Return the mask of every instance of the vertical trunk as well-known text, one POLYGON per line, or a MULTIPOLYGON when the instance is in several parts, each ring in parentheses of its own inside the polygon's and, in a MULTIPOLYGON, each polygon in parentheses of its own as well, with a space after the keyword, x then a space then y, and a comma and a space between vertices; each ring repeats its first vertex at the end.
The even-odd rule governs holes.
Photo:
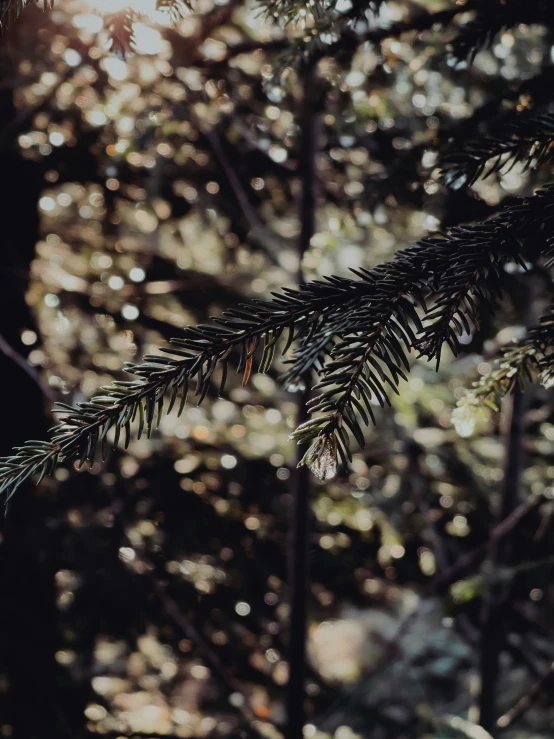
MULTIPOLYGON (((485 730, 494 734, 497 715, 497 687, 500 665, 500 655, 504 646, 504 620, 510 604, 510 591, 498 582, 491 584, 483 599, 481 614, 481 642, 479 659, 480 689, 478 704, 480 723, 485 730)), ((517 385, 512 395, 503 400, 504 470, 501 498, 496 515, 496 523, 507 519, 519 503, 523 462, 524 425, 527 402, 527 397, 517 385)), ((513 299, 519 310, 523 324, 529 326, 536 320, 533 297, 536 293, 536 286, 521 278, 514 284, 513 299)), ((508 535, 498 540, 492 540, 484 567, 488 567, 491 575, 500 567, 513 565, 512 535, 508 535)))
MULTIPOLYGON (((44 739, 51 736, 77 738, 76 723, 68 720, 72 714, 82 722, 82 707, 60 689, 67 678, 55 658, 58 645, 53 532, 46 525, 47 508, 30 483, 23 487, 14 498, 7 519, 3 513, 3 501, 0 501, 0 589, 3 598, 0 613, 0 679, 6 690, 0 692, 0 723, 12 726, 12 739, 44 739)), ((0 351, 0 376, 2 384, 2 422, 0 430, 0 456, 9 454, 12 448, 30 438, 45 438, 47 427, 44 397, 38 384, 22 367, 30 349, 21 342, 21 331, 35 328, 33 318, 25 299, 31 265, 39 232, 38 201, 43 185, 43 170, 40 164, 21 158, 17 146, 17 130, 11 138, 4 137, 0 154, 0 170, 4 185, 0 202, 0 221, 2 228, 2 242, 0 252, 0 334, 6 351, 0 351), (14 362, 14 352, 20 357, 14 362)), ((5 132, 16 116, 11 88, 7 87, 0 91, 0 129, 5 132)), ((7 53, 4 49, 1 61, 4 81, 11 77, 7 53)))
MULTIPOLYGON (((494 730, 496 714, 496 690, 499 673, 499 659, 503 644, 503 613, 506 607, 502 585, 492 584, 484 599, 481 616, 480 682, 479 707, 480 725, 490 733, 494 730)), ((504 403, 510 403, 506 426, 505 458, 502 496, 497 517, 498 521, 506 519, 512 512, 518 503, 522 469, 523 445, 523 426, 525 407, 525 396, 517 387, 512 397, 507 399, 504 403)), ((511 537, 507 536, 491 546, 487 563, 491 573, 499 566, 509 564, 511 559, 511 537)))
MULTIPOLYGON (((3 180, 2 195, 0 199, 0 221, 2 229, 2 246, 0 252, 0 334, 11 349, 22 357, 27 357, 28 349, 21 341, 21 330, 34 328, 34 321, 25 299, 29 278, 29 271, 38 237, 39 221, 37 203, 43 185, 41 168, 35 163, 21 158, 17 148, 16 132, 13 139, 3 139, 0 151, 0 169, 3 180)), ((31 428, 34 435, 45 433, 44 399, 38 385, 5 353, 0 351, 0 378, 5 389, 11 388, 17 392, 5 392, 3 398, 3 415, 5 420, 0 431, 0 454, 7 454, 15 444, 25 441, 31 428)), ((11 89, 0 90, 0 130, 5 131, 15 118, 16 113, 11 89)), ((1 77, 5 80, 10 78, 4 73, 1 77)), ((4 57, 2 66, 6 67, 7 61, 4 57)))
MULTIPOLYGON (((296 467, 292 480, 293 516, 289 557, 289 585, 291 612, 290 618, 289 675, 286 700, 287 716, 286 739, 302 739, 305 721, 304 688, 306 664, 307 609, 310 590, 309 558, 311 529, 309 484, 310 480, 308 467, 296 467)), ((302 259, 315 232, 317 128, 316 101, 314 97, 316 86, 313 71, 306 69, 303 80, 303 91, 299 114, 299 123, 301 130, 301 166, 302 188, 300 204, 300 217, 301 229, 298 247, 299 263, 299 282, 303 283, 302 259)), ((310 378, 305 378, 306 389, 300 393, 298 400, 297 426, 308 418, 307 403, 310 393, 309 384, 310 378)), ((302 457, 303 449, 298 448, 297 463, 302 457)))

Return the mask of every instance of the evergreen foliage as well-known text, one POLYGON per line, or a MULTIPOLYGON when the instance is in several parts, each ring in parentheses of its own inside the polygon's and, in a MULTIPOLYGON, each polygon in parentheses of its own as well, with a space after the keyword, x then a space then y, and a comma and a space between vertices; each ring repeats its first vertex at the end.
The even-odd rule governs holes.
POLYGON ((444 182, 449 186, 455 189, 471 186, 480 178, 485 178, 496 173, 506 173, 518 163, 523 163, 526 169, 549 163, 552 157, 552 150, 554 142, 554 118, 550 113, 542 111, 537 113, 523 114, 507 117, 493 134, 468 141, 464 145, 464 150, 448 152, 442 159, 444 182))
POLYGON ((486 0, 477 5, 475 15, 469 22, 464 25, 452 44, 454 57, 459 60, 472 62, 479 50, 489 47, 501 32, 522 23, 528 24, 539 23, 549 25, 553 22, 552 5, 546 0, 508 0, 504 3, 500 0, 486 0))
MULTIPOLYGON (((364 443, 363 425, 376 421, 375 406, 390 404, 388 392, 395 391, 410 369, 409 354, 414 351, 439 365, 444 345, 457 355, 460 336, 479 330, 481 310, 492 311, 501 294, 506 267, 515 265, 524 270, 548 256, 554 211, 554 186, 550 186, 511 204, 483 223, 458 226, 424 239, 395 255, 395 259, 372 270, 358 270, 357 278, 331 277, 288 290, 268 301, 258 300, 227 311, 210 325, 187 326, 164 355, 149 355, 127 369, 139 379, 124 381, 118 380, 75 408, 60 403, 56 408, 63 421, 52 429, 50 441, 29 441, 0 463, 0 489, 10 497, 29 476, 51 474, 59 463, 78 456, 81 465, 94 460, 99 444, 103 455, 122 438, 127 446, 135 423, 139 438, 144 431, 149 437, 162 415, 177 404, 181 413, 192 381, 192 393, 200 404, 214 381, 224 390, 228 363, 234 363, 246 386, 252 371, 267 372, 277 349, 285 353, 293 346, 286 382, 292 389, 315 381, 310 418, 292 434, 299 443, 313 442, 304 459, 324 478, 335 474, 337 453, 345 464, 349 463, 351 435, 361 447, 364 443), (324 451, 329 463, 322 470, 317 461, 324 451)), ((523 161, 528 169, 550 162, 554 125, 551 113, 530 111, 506 118, 495 130, 445 154, 442 160, 444 182, 457 190, 523 161)), ((543 2, 491 1, 460 29, 454 45, 455 55, 473 58, 498 32, 517 23, 550 19, 543 2)), ((530 356, 544 377, 550 373, 551 320, 543 319, 538 327, 530 330, 525 348, 509 351, 502 360, 502 371, 489 381, 509 391, 514 382, 505 383, 505 375, 519 378, 530 356), (542 351, 542 360, 536 360, 535 349, 542 351)), ((388 29, 357 33, 355 25, 329 45, 320 46, 310 64, 345 44, 356 47, 370 35, 397 35, 411 28, 409 21, 388 29)), ((131 44, 133 17, 126 14, 110 21, 114 43, 123 51, 131 44)), ((305 17, 305 8, 294 2, 267 3, 266 12, 288 23, 305 17)), ((310 10, 316 21, 335 18, 335 3, 316 3, 310 10)), ((374 20, 380 3, 353 4, 350 9, 374 20)), ((432 25, 425 16, 415 16, 413 28, 423 27, 432 25)), ((160 3, 174 13, 184 8, 180 3, 160 3)), ((458 8, 448 14, 450 20, 456 17, 458 8)))
POLYGON ((64 3, 55 14, 43 13, 43 3, 2 2, 2 25, 25 39, 2 91, 0 157, 14 192, 0 201, 5 245, 0 273, 0 373, 5 392, 2 450, 0 488, 11 514, 0 525, 0 583, 8 596, 0 614, 0 725, 18 739, 99 735, 206 736, 278 736, 287 712, 286 739, 300 739, 308 719, 323 737, 355 735, 376 739, 505 735, 509 739, 550 736, 553 715, 547 688, 552 685, 552 480, 554 476, 554 411, 548 399, 554 383, 552 116, 552 9, 546 0, 286 1, 204 3, 157 0, 171 22, 153 33, 159 52, 139 51, 149 20, 134 7, 106 16, 74 19, 64 3), (370 626, 353 646, 361 673, 340 677, 350 629, 367 618, 370 626), (59 424, 41 432, 42 396, 54 401, 59 424), (337 628, 340 659, 323 655, 327 628, 337 628), (296 501, 294 547, 286 536, 290 499, 296 501), (28 262, 13 269, 8 257, 24 243, 28 262), (70 475, 61 465, 89 466, 91 475, 70 475), (303 644, 314 649, 304 679, 303 644), (14 213, 23 200, 30 229, 14 213), (310 484, 307 467, 326 484, 310 484))

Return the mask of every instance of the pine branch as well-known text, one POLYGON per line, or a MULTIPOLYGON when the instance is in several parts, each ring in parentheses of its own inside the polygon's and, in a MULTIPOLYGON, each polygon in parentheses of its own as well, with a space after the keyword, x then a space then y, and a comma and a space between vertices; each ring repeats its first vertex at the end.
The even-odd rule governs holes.
POLYGON ((483 224, 455 228, 445 236, 426 239, 398 254, 394 262, 363 274, 369 281, 375 280, 373 297, 352 316, 347 334, 333 348, 321 374, 322 379, 315 389, 322 391, 312 404, 311 412, 322 414, 304 423, 292 435, 300 444, 314 439, 303 460, 322 479, 335 475, 338 453, 345 464, 349 457, 350 433, 363 448, 364 438, 358 416, 367 425, 370 419, 375 423, 374 403, 391 405, 385 386, 396 392, 400 380, 405 378, 404 369, 409 370, 406 352, 417 347, 422 355, 439 363, 443 344, 447 343, 455 354, 459 350, 459 335, 470 331, 470 323, 478 327, 480 305, 484 303, 491 310, 493 299, 499 295, 504 264, 513 261, 523 265, 524 244, 533 227, 545 222, 554 204, 554 188, 550 187, 506 210, 499 216, 483 224), (417 303, 423 308, 425 326, 414 307, 417 303), (434 307, 427 309, 429 299, 435 299, 434 307))
MULTIPOLYGON (((356 29, 356 15, 351 16, 347 13, 322 12, 322 1, 318 0, 312 10, 313 20, 298 39, 270 42, 264 47, 256 46, 270 50, 284 49, 274 64, 274 71, 277 75, 289 66, 298 67, 302 62, 314 66, 322 59, 326 57, 334 58, 337 63, 347 67, 356 51, 364 43, 378 45, 386 39, 400 37, 406 34, 421 32, 440 26, 448 26, 458 15, 479 6, 480 0, 466 0, 464 7, 458 6, 435 12, 429 12, 418 7, 415 13, 386 27, 373 27, 363 33, 358 33, 356 29)), ((304 17, 299 11, 305 11, 305 3, 299 3, 292 0, 258 0, 263 4, 270 6, 270 16, 278 6, 287 23, 293 23, 304 17)), ((368 7, 373 4, 374 9, 378 10, 378 3, 367 2, 368 7)))
MULTIPOLYGON (((220 393, 224 388, 230 352, 237 348, 240 353, 237 369, 246 385, 252 371, 254 353, 262 349, 258 371, 265 372, 270 368, 279 338, 287 328, 288 336, 283 353, 299 338, 306 349, 317 331, 336 331, 340 340, 336 344, 329 335, 330 355, 323 368, 317 390, 323 391, 310 408, 312 413, 323 413, 298 428, 293 437, 302 442, 317 439, 303 459, 322 476, 329 476, 336 465, 336 451, 345 462, 350 455, 347 428, 362 447, 365 440, 357 416, 366 424, 374 420, 373 401, 383 406, 390 401, 384 386, 395 390, 409 368, 406 354, 414 348, 439 362, 443 342, 457 351, 458 334, 468 330, 469 322, 478 325, 479 303, 490 305, 499 291, 502 265, 514 260, 523 264, 525 240, 554 215, 554 185, 511 207, 487 223, 455 228, 445 235, 427 238, 398 253, 392 262, 356 273, 359 279, 331 277, 303 285, 295 290, 287 289, 269 301, 259 300, 228 311, 211 324, 185 328, 182 337, 172 341, 173 347, 163 351, 172 356, 147 355, 143 363, 127 367, 138 379, 114 382, 91 400, 74 408, 60 403, 55 410, 65 418, 51 430, 51 441, 30 441, 0 461, 0 491, 10 497, 23 481, 38 472, 40 480, 61 462, 79 457, 81 465, 93 461, 99 443, 105 456, 109 430, 114 429, 114 447, 123 433, 128 446, 132 424, 137 420, 139 438, 145 429, 149 436, 164 412, 165 393, 170 393, 168 413, 181 393, 179 412, 184 408, 190 381, 194 381, 199 404, 205 398, 217 366, 221 367, 220 393), (329 454, 335 465, 317 467, 329 454), (419 305, 427 326, 419 316, 415 305, 419 305)), ((302 362, 302 349, 293 362, 302 362)), ((541 324, 550 331, 554 322, 541 324)))
POLYGON ((127 370, 139 378, 131 381, 115 381, 109 386, 102 388, 100 394, 74 408, 60 403, 54 411, 64 415, 63 421, 52 429, 50 441, 29 441, 11 456, 0 460, 0 493, 5 492, 9 498, 26 479, 38 473, 40 481, 47 474, 51 474, 59 463, 79 457, 81 467, 86 461, 93 463, 99 442, 104 456, 108 448, 107 435, 111 428, 115 433, 113 446, 117 445, 123 431, 125 438, 125 448, 130 442, 131 424, 137 421, 139 439, 146 427, 148 436, 159 422, 164 408, 164 395, 170 391, 169 413, 173 407, 180 392, 179 415, 183 410, 191 380, 196 381, 195 393, 200 404, 208 391, 213 373, 219 364, 221 368, 220 393, 225 385, 229 355, 234 348, 241 350, 237 370, 243 373, 243 384, 247 384, 252 368, 253 354, 259 347, 263 348, 259 371, 264 372, 270 367, 279 337, 287 327, 289 332, 284 352, 288 349, 300 327, 305 327, 331 309, 336 310, 356 293, 361 296, 367 293, 368 286, 364 282, 330 277, 326 282, 314 282, 295 290, 285 290, 271 301, 257 301, 226 312, 211 325, 185 328, 183 337, 172 341, 174 348, 164 350, 174 358, 148 354, 142 364, 130 365, 127 370))
POLYGON ((298 345, 292 353, 292 358, 288 360, 289 368, 281 378, 285 386, 289 391, 294 392, 305 389, 306 379, 321 371, 326 357, 330 354, 331 350, 335 344, 335 337, 345 334, 348 330, 351 313, 359 302, 359 296, 355 295, 350 302, 344 305, 340 311, 323 315, 320 320, 312 323, 309 334, 301 333, 298 338, 298 345))
MULTIPOLYGON (((347 428, 361 445, 365 445, 357 414, 367 426, 370 418, 375 424, 372 402, 375 398, 382 407, 390 402, 384 386, 388 384, 393 390, 405 375, 401 366, 410 369, 402 342, 408 351, 417 342, 408 322, 408 316, 420 328, 422 327, 410 296, 416 296, 424 306, 420 274, 409 250, 400 253, 397 261, 363 274, 373 285, 372 299, 350 319, 348 332, 331 350, 330 358, 323 368, 320 381, 314 389, 322 391, 312 403, 311 412, 324 414, 306 421, 292 436, 302 442, 318 437, 303 459, 322 480, 334 476, 336 469, 336 454, 337 450, 345 464, 350 457, 347 428)), ((425 264, 421 270, 425 275, 425 264)))
MULTIPOLYGON (((106 29, 110 35, 111 43, 110 52, 125 57, 131 52, 135 44, 134 25, 141 17, 141 13, 131 5, 106 17, 104 23, 106 29)), ((188 0, 157 0, 156 9, 167 14, 173 23, 177 23, 179 19, 185 15, 187 11, 192 12, 192 7, 188 0)))
MULTIPOLYGON (((4 32, 8 26, 18 18, 26 6, 33 4, 38 4, 38 0, 0 0, 0 33, 4 32)), ((53 8, 53 0, 45 0, 42 4, 45 10, 53 8)))
POLYGON ((192 12, 194 10, 192 2, 189 0, 156 0, 156 8, 158 11, 167 12, 175 24, 188 11, 192 12))
POLYGON ((554 16, 552 12, 552 4, 547 0, 484 0, 477 6, 475 17, 462 27, 458 35, 451 44, 453 57, 458 60, 472 63, 476 55, 480 50, 490 47, 499 33, 523 23, 528 24, 536 23, 551 26, 554 21, 554 16))
POLYGON ((461 436, 467 436, 471 434, 475 425, 474 416, 475 411, 482 402, 494 411, 499 411, 499 404, 501 399, 510 394, 517 388, 522 389, 526 381, 533 382, 533 372, 538 366, 538 359, 536 347, 530 342, 505 349, 492 370, 473 385, 472 389, 459 400, 452 416, 453 424, 461 436))
MULTIPOLYGON (((444 236, 425 238, 409 249, 397 253, 395 261, 368 272, 362 269, 358 275, 373 285, 374 295, 384 288, 381 304, 390 308, 402 293, 411 299, 400 304, 398 318, 401 323, 407 314, 413 322, 419 320, 413 306, 419 303, 423 308, 428 326, 418 325, 418 338, 403 335, 410 329, 407 324, 398 338, 409 349, 417 346, 422 356, 440 361, 442 346, 445 342, 456 355, 459 348, 459 335, 479 327, 479 309, 482 302, 490 308, 500 293, 503 264, 511 260, 525 267, 520 251, 523 229, 545 215, 535 199, 524 199, 520 205, 506 210, 504 214, 480 225, 455 227, 444 236), (425 300, 434 299, 432 310, 428 312, 425 300), (427 284, 430 278, 435 284, 427 284)), ((319 371, 327 355, 333 356, 334 338, 354 335, 353 328, 364 334, 368 326, 374 325, 378 317, 357 309, 358 295, 352 295, 352 302, 341 306, 338 312, 325 315, 320 322, 311 324, 311 334, 302 337, 302 343, 293 353, 290 367, 284 376, 287 385, 295 385, 311 370, 319 371)), ((546 208, 552 201, 554 191, 549 189, 538 193, 546 208)))
POLYGON ((496 299, 501 297, 502 275, 505 264, 512 260, 525 270, 525 263, 521 254, 523 227, 528 218, 536 219, 538 215, 532 208, 528 213, 522 213, 519 219, 511 213, 506 222, 496 219, 469 228, 457 227, 451 230, 447 244, 429 240, 429 248, 434 250, 448 246, 451 257, 443 272, 437 274, 436 299, 433 308, 425 317, 430 323, 423 329, 419 343, 421 356, 427 356, 429 360, 435 359, 438 369, 443 345, 447 344, 455 356, 459 349, 459 336, 471 333, 472 328, 479 329, 480 310, 483 304, 492 311, 496 299))
POLYGON ((523 163, 525 170, 551 161, 554 153, 554 115, 545 112, 517 116, 504 121, 493 135, 477 139, 464 143, 463 148, 448 154, 442 159, 443 177, 445 184, 455 190, 470 186, 481 177, 485 178, 495 173, 505 174, 518 163, 523 163))
POLYGON ((140 17, 138 13, 130 7, 106 17, 105 22, 105 27, 109 34, 111 41, 110 51, 115 54, 125 57, 132 49, 135 43, 134 28, 134 24, 140 17))
MULTIPOLYGON (((312 0, 308 7, 314 19, 337 18, 357 19, 362 18, 369 12, 376 13, 385 0, 354 0, 349 10, 345 12, 336 11, 337 0, 312 0)), ((297 0, 258 0, 258 4, 263 7, 267 16, 281 21, 284 19, 286 23, 305 23, 307 3, 297 0)))
POLYGON ((537 369, 540 374, 541 383, 547 388, 554 387, 554 306, 551 306, 547 312, 539 318, 538 323, 527 330, 527 342, 526 347, 530 356, 533 355, 533 349, 537 353, 533 356, 537 369))
MULTIPOLYGON (((132 50, 134 43, 133 24, 142 17, 140 11, 133 9, 131 2, 128 7, 105 17, 105 27, 109 33, 112 42, 111 51, 116 54, 125 56, 132 50)), ((4 32, 21 14, 25 8, 31 5, 41 6, 46 10, 53 9, 55 5, 55 0, 0 0, 0 33, 4 32)), ((162 12, 166 12, 175 24, 187 11, 192 11, 192 6, 188 0, 157 0, 156 9, 162 12)))
POLYGON ((522 392, 526 383, 531 383, 538 377, 545 388, 554 387, 554 305, 547 312, 539 318, 537 324, 528 328, 522 338, 502 351, 501 356, 489 373, 481 377, 459 401, 452 415, 453 424, 462 436, 469 435, 474 426, 474 413, 482 402, 496 412, 500 410, 500 401, 518 389, 522 392))

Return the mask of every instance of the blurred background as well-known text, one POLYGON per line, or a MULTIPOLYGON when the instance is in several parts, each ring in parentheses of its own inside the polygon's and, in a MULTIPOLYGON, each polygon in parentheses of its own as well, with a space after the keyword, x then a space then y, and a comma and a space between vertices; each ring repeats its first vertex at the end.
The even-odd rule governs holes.
MULTIPOLYGON (((0 49, 0 377, 2 385, 0 455, 29 438, 45 438, 53 402, 78 403, 115 378, 124 379, 124 364, 161 347, 184 326, 297 282, 299 94, 294 41, 314 25, 308 9, 300 23, 274 22, 260 2, 195 0, 192 8, 148 0, 132 3, 140 13, 130 28, 121 21, 119 0, 60 0, 50 12, 31 3, 11 24, 0 49)), ((0 738, 279 736, 283 727, 289 609, 286 584, 291 472, 296 452, 288 437, 295 426, 298 388, 280 385, 283 360, 266 375, 253 375, 248 389, 233 375, 222 399, 214 388, 200 408, 190 401, 181 416, 167 415, 151 440, 141 439, 84 472, 60 468, 52 478, 19 491, 0 529, 0 738)), ((509 532, 519 556, 491 572, 485 556, 504 477, 503 415, 484 410, 452 413, 465 388, 490 371, 497 349, 517 335, 527 318, 508 290, 497 320, 485 315, 480 333, 463 337, 468 352, 436 369, 418 360, 390 410, 377 409, 378 428, 368 430, 366 447, 332 483, 313 481, 306 738, 484 737, 475 728, 482 594, 497 580, 508 587, 498 628, 504 635, 500 674, 494 678, 504 737, 551 737, 554 719, 548 670, 554 658, 552 631, 552 518, 554 511, 554 407, 544 387, 532 391, 524 421, 525 469, 519 503, 534 497, 509 532), (519 716, 508 713, 539 679, 544 682, 519 716)), ((463 139, 551 88, 552 33, 541 26, 520 26, 500 34, 470 65, 450 63, 443 34, 430 30, 361 47, 347 59, 322 59, 316 232, 302 265, 306 280, 378 264, 428 231, 484 217, 547 179, 544 172, 525 173, 519 166, 478 183, 468 193, 443 187, 437 167, 438 146, 463 139)), ((448 2, 387 3, 378 21, 398 22, 408 10, 441 11, 448 2)))

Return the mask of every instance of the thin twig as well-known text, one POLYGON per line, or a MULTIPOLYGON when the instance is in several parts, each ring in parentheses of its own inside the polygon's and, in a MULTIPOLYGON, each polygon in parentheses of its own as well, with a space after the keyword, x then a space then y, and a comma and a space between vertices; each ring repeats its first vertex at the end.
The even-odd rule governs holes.
POLYGON ((202 123, 195 111, 190 99, 192 94, 191 90, 187 88, 189 102, 179 104, 184 108, 189 119, 204 137, 212 151, 233 192, 243 217, 249 229, 248 238, 263 251, 273 263, 288 273, 288 269, 283 258, 283 250, 292 245, 290 241, 274 232, 260 217, 251 203, 239 177, 224 149, 219 135, 214 127, 210 127, 202 123))
POLYGON ((545 674, 532 687, 525 695, 521 697, 511 709, 498 718, 496 723, 497 727, 502 730, 509 728, 529 710, 540 697, 543 692, 547 690, 551 692, 552 686, 554 682, 554 662, 545 674))
POLYGON ((30 365, 26 359, 22 356, 6 341, 4 337, 0 333, 0 352, 2 353, 20 367, 32 380, 36 384, 47 399, 53 403, 59 399, 58 394, 42 381, 39 372, 30 365))
POLYGON ((146 566, 147 575, 153 589, 168 616, 179 628, 187 639, 191 641, 204 662, 226 688, 228 694, 237 693, 243 696, 245 700, 241 707, 241 711, 250 723, 256 720, 256 716, 250 708, 244 686, 229 673, 222 664, 217 655, 210 647, 198 631, 186 617, 175 600, 168 595, 164 586, 153 573, 153 566, 141 554, 141 559, 146 566))
POLYGON ((254 243, 259 244, 274 263, 287 271, 282 259, 282 249, 290 244, 287 240, 278 236, 262 221, 251 204, 239 178, 224 150, 219 137, 214 128, 202 130, 232 189, 250 230, 249 236, 254 243))
POLYGON ((522 519, 545 500, 543 493, 532 495, 525 501, 518 506, 503 520, 494 527, 490 534, 488 542, 459 557, 455 563, 443 572, 438 572, 433 584, 433 589, 438 590, 450 584, 460 576, 462 572, 472 565, 478 558, 486 553, 487 548, 491 543, 496 544, 504 537, 511 533, 522 519))

